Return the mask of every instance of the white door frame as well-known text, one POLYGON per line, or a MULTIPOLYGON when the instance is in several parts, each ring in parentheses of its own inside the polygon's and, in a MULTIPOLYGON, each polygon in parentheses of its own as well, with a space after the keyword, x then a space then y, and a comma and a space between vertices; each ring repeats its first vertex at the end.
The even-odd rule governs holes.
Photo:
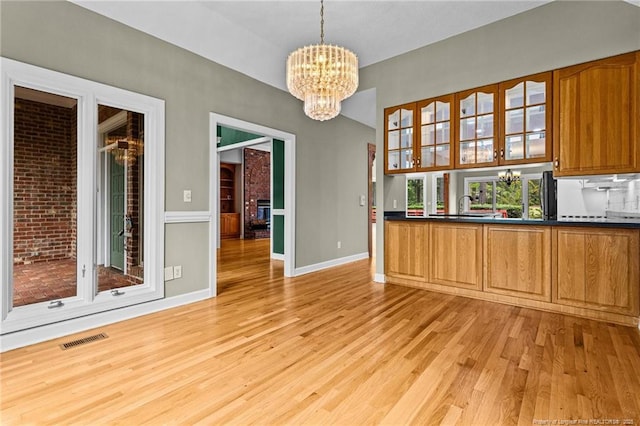
MULTIPOLYGON (((277 211, 285 216, 284 233, 284 276, 289 277, 295 276, 295 148, 296 136, 290 133, 244 121, 234 118, 210 112, 210 135, 209 190, 210 232, 209 242, 210 248, 210 295, 214 297, 217 293, 217 258, 215 254, 218 247, 219 211, 219 155, 217 145, 217 125, 223 126, 261 135, 273 139, 283 140, 285 144, 285 183, 284 194, 285 200, 284 209, 277 211)), ((233 145, 234 150, 241 145, 233 145)))

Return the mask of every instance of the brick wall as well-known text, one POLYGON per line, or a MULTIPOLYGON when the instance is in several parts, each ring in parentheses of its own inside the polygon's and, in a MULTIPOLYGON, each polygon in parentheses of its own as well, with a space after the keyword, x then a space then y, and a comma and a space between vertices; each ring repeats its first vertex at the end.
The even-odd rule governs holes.
MULTIPOLYGON (((142 230, 143 224, 141 221, 142 210, 141 209, 140 197, 143 193, 141 174, 143 171, 143 156, 138 156, 135 162, 128 164, 127 175, 127 214, 132 220, 133 226, 129 233, 132 235, 125 240, 126 248, 126 253, 127 271, 132 275, 142 278, 143 274, 141 252, 142 230)), ((140 114, 128 111, 127 114, 127 137, 131 140, 144 140, 144 116, 140 114)))
POLYGON ((14 263, 20 264, 75 257, 75 225, 76 161, 75 108, 67 108, 16 98, 15 105, 14 157, 14 263))
POLYGON ((244 239, 265 238, 270 238, 270 230, 252 230, 250 225, 252 220, 256 219, 257 215, 257 204, 258 200, 270 200, 270 153, 245 147, 244 152, 244 197, 245 205, 244 228, 244 239))

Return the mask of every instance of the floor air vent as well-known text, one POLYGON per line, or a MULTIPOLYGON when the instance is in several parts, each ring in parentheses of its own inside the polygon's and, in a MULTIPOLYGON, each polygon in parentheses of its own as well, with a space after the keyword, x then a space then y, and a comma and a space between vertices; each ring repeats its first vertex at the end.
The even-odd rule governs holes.
POLYGON ((108 337, 105 333, 101 333, 96 335, 90 336, 80 339, 65 343, 60 345, 61 349, 65 350, 71 348, 79 346, 88 343, 104 339, 108 337))

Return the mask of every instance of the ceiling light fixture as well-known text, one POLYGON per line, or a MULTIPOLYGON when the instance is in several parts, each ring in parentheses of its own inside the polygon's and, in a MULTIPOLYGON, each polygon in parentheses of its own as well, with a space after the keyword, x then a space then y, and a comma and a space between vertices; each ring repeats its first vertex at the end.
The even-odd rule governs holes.
POLYGON ((324 44, 324 11, 323 0, 321 0, 320 20, 320 44, 302 47, 291 53, 287 60, 287 87, 291 94, 297 98, 304 101, 304 111, 307 116, 315 120, 323 121, 335 118, 341 111, 341 101, 355 93, 358 85, 358 60, 356 55, 348 49, 337 46, 324 44))
POLYGON ((513 183, 518 181, 520 180, 521 172, 519 171, 513 171, 512 173, 511 169, 507 169, 506 172, 502 171, 498 173, 499 180, 500 182, 504 182, 509 186, 513 183))

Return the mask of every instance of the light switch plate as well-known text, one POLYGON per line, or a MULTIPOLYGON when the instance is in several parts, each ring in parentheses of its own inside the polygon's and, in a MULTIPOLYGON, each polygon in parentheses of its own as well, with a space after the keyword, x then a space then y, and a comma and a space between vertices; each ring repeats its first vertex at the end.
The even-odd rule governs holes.
POLYGON ((178 265, 173 267, 173 275, 174 279, 178 279, 182 277, 182 266, 180 265, 178 265))
POLYGON ((170 266, 164 268, 164 280, 166 281, 173 280, 174 278, 174 268, 170 266))
POLYGON ((192 197, 191 190, 184 190, 183 193, 183 201, 186 203, 191 203, 192 199, 192 197))
POLYGON ((360 195, 359 200, 360 206, 364 206, 365 205, 365 201, 366 201, 365 195, 360 195))

